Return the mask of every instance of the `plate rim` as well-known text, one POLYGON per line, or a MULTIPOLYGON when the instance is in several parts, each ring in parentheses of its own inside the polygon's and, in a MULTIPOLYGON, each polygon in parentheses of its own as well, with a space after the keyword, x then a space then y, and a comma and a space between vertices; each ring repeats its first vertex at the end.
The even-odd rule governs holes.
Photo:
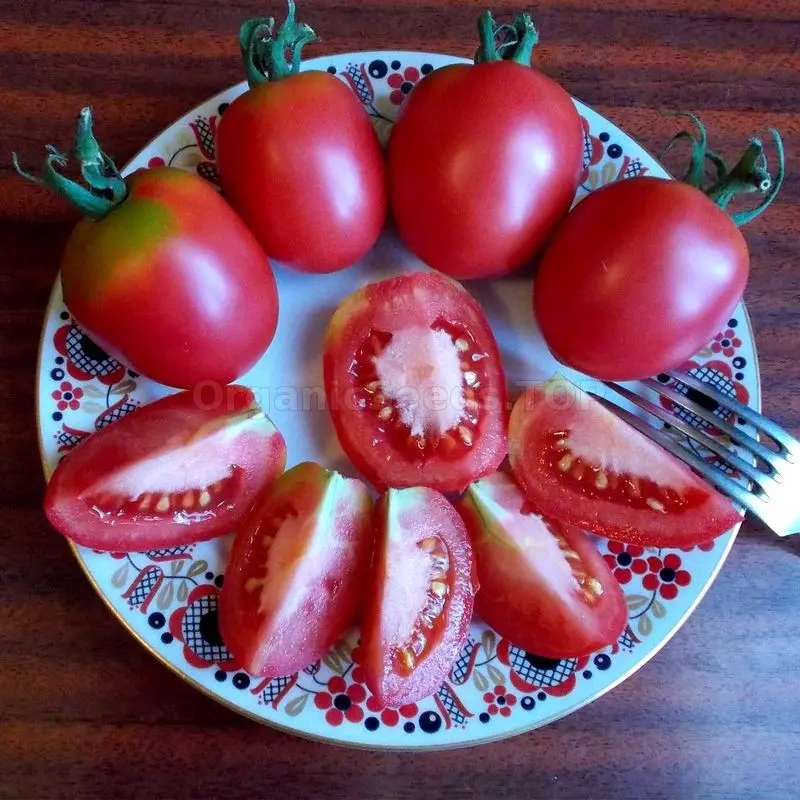
MULTIPOLYGON (((464 749, 514 738, 537 730, 583 709, 617 687, 650 662, 672 639, 685 624, 717 579, 741 530, 744 519, 731 530, 730 539, 722 551, 706 582, 674 625, 648 653, 595 693, 578 703, 538 719, 519 729, 486 736, 479 736, 462 741, 424 745, 401 745, 348 741, 311 733, 262 716, 215 693, 181 669, 135 631, 133 627, 115 607, 89 570, 76 545, 71 540, 65 540, 84 575, 107 609, 128 634, 153 657, 183 682, 232 712, 265 726, 295 737, 341 748, 377 752, 425 752, 464 749)), ((52 314, 61 280, 59 269, 53 282, 44 311, 36 362, 35 391, 35 418, 39 455, 46 483, 52 474, 45 456, 40 402, 43 358, 46 341, 46 325, 52 314)), ((472 64, 472 59, 451 54, 422 50, 359 50, 321 55, 302 60, 302 69, 310 69, 333 58, 340 59, 374 57, 378 58, 399 57, 445 59, 452 63, 472 64)), ((128 174, 131 164, 146 150, 175 126, 189 119, 202 107, 220 100, 245 84, 245 80, 225 88, 201 101, 163 128, 136 151, 120 170, 123 175, 128 174)), ((756 339, 747 305, 743 296, 739 302, 752 345, 754 380, 756 389, 754 409, 760 412, 762 407, 762 385, 760 364, 756 339)), ((570 93, 573 100, 589 109, 619 131, 667 171, 656 157, 634 137, 606 116, 570 93)))

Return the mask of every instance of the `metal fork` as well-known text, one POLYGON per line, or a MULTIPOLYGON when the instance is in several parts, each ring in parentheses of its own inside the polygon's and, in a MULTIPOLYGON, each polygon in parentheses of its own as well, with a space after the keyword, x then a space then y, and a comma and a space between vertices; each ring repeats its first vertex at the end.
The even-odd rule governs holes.
POLYGON ((701 457, 640 417, 614 403, 614 411, 640 432, 652 439, 689 466, 707 481, 760 519, 780 537, 800 532, 800 443, 775 423, 737 400, 725 395, 692 375, 679 372, 669 372, 669 377, 686 387, 689 395, 653 379, 642 380, 639 384, 678 405, 724 434, 754 457, 753 461, 746 460, 717 439, 666 409, 626 387, 612 382, 604 382, 605 386, 649 414, 656 417, 717 456, 746 479, 746 485, 735 480, 724 471, 701 457), (757 438, 714 413, 717 407, 739 417, 755 429, 757 438), (711 404, 700 403, 689 394, 699 399, 707 398, 711 404), (771 440, 776 449, 766 446, 766 440, 771 440))

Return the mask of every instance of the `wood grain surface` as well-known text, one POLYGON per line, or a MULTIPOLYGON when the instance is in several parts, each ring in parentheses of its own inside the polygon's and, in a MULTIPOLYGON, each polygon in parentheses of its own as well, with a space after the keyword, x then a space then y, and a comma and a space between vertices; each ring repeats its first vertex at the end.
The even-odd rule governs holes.
MULTIPOLYGON (((204 0, 0 0, 0 499, 0 798, 72 797, 562 797, 796 797, 800 758, 800 540, 777 541, 757 525, 747 523, 721 575, 689 622, 651 663, 609 695, 548 728, 479 749, 423 755, 355 753, 290 737, 243 719, 199 694, 151 658, 108 613, 86 581, 62 540, 48 528, 40 509, 43 484, 34 434, 34 372, 42 316, 63 241, 76 217, 55 198, 18 178, 10 167, 9 151, 16 149, 27 163, 38 163, 44 142, 63 142, 81 105, 95 106, 106 149, 122 163, 167 124, 214 92, 241 79, 235 34, 241 20, 257 13, 282 13, 276 0, 272 5, 204 0)), ((754 264, 746 298, 757 337, 766 411, 800 435, 800 2, 790 0, 539 0, 533 9, 543 37, 536 59, 541 68, 656 152, 675 128, 663 109, 686 109, 701 113, 718 148, 733 155, 750 133, 772 123, 785 134, 789 174, 780 200, 746 232, 754 264)), ((367 48, 421 49, 468 55, 475 49, 474 20, 483 4, 466 0, 305 0, 301 15, 324 36, 308 55, 367 48)), ((510 15, 521 7, 497 3, 495 12, 510 15)))

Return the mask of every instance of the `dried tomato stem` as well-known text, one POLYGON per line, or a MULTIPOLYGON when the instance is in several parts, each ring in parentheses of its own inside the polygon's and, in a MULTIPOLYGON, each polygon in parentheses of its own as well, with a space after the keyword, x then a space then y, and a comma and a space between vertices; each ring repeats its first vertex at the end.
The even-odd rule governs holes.
POLYGON ((286 18, 275 33, 275 21, 274 17, 264 18, 254 18, 246 21, 240 28, 239 39, 248 84, 252 87, 271 81, 276 81, 298 72, 300 65, 302 47, 318 38, 311 26, 295 21, 295 0, 288 0, 288 9, 286 18))
POLYGON ((68 165, 69 159, 52 145, 47 145, 47 155, 43 165, 41 178, 33 175, 22 169, 16 153, 12 154, 13 165, 19 174, 31 181, 50 187, 79 209, 87 217, 98 220, 104 217, 127 197, 127 187, 113 160, 103 152, 93 134, 91 108, 84 107, 78 117, 74 154, 79 163, 81 175, 87 186, 65 176, 59 171, 68 165))
POLYGON ((745 151, 733 168, 729 168, 722 156, 708 149, 705 127, 695 115, 685 114, 695 124, 696 132, 681 131, 671 139, 664 151, 668 152, 678 141, 687 140, 692 143, 692 154, 689 168, 683 178, 685 182, 701 190, 722 209, 726 209, 733 198, 740 194, 758 192, 765 196, 755 208, 732 213, 731 218, 738 227, 758 217, 777 196, 785 177, 785 156, 782 140, 777 130, 769 128, 776 147, 778 167, 774 177, 770 172, 762 141, 758 138, 751 138, 745 151), (706 162, 710 162, 716 170, 716 181, 704 187, 706 162))
POLYGON ((532 52, 538 41, 538 34, 530 15, 526 13, 518 15, 511 24, 496 25, 491 12, 486 9, 478 19, 478 28, 480 45, 474 58, 475 63, 479 63, 504 60, 516 62, 530 67, 532 52))

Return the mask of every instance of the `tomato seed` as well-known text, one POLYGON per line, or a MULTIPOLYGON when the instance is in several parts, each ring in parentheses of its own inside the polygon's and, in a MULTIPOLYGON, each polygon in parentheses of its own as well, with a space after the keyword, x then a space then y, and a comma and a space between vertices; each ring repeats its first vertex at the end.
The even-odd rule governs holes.
POLYGON ((647 506, 656 511, 662 513, 666 513, 666 509, 663 503, 651 497, 648 497, 645 502, 646 502, 647 506))
POLYGON ((571 453, 566 453, 560 459, 557 464, 558 469, 563 472, 567 472, 573 464, 574 458, 571 453))
POLYGON ((198 502, 201 507, 205 507, 209 505, 211 501, 211 496, 207 490, 203 490, 200 494, 198 502))
POLYGON ((169 510, 170 506, 170 501, 168 496, 162 495, 159 499, 156 505, 155 510, 158 512, 163 513, 169 510))
POLYGON ((191 508, 194 504, 195 500, 193 492, 187 492, 182 499, 182 504, 183 508, 187 509, 191 508))

